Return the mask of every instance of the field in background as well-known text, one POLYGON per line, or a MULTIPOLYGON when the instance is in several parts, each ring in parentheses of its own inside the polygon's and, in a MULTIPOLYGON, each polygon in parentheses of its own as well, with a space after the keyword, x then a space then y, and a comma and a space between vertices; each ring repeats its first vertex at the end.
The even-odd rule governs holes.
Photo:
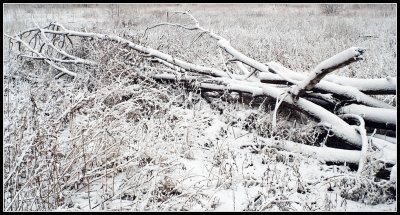
MULTIPOLYGON (((228 103, 221 97, 219 103, 224 109, 223 114, 213 108, 198 94, 187 91, 181 86, 169 86, 138 78, 135 73, 152 70, 117 64, 122 59, 115 51, 113 43, 90 43, 97 48, 86 50, 87 46, 78 46, 72 49, 75 55, 88 56, 104 63, 96 70, 78 69, 79 77, 54 79, 54 69, 38 61, 22 60, 7 50, 8 40, 3 37, 3 64, 4 69, 3 86, 3 156, 5 177, 3 199, 6 210, 46 211, 50 210, 167 211, 235 211, 396 211, 396 190, 368 183, 364 178, 373 178, 372 173, 383 166, 377 162, 370 162, 361 180, 353 178, 354 168, 347 165, 329 165, 314 157, 268 148, 244 148, 239 146, 261 144, 261 137, 307 143, 317 138, 318 134, 313 128, 316 124, 304 116, 283 108, 278 113, 277 134, 268 133, 272 120, 272 111, 236 103, 228 103)), ((55 21, 70 29, 118 35, 145 46, 151 47, 193 63, 213 67, 224 68, 216 42, 205 36, 195 41, 198 32, 163 26, 145 32, 147 27, 163 22, 192 23, 186 16, 171 16, 172 12, 190 10, 203 26, 230 40, 232 46, 260 62, 276 61, 293 70, 307 72, 323 60, 352 46, 366 47, 365 59, 334 72, 348 77, 375 78, 397 75, 397 13, 395 5, 345 5, 331 12, 317 4, 192 4, 48 5, 44 4, 18 5, 5 4, 3 10, 3 32, 12 35, 21 30, 34 27, 32 16, 41 27, 55 21)), ((397 96, 383 96, 388 103, 395 104, 397 96)), ((133 60, 141 59, 136 52, 132 52, 133 60)), ((77 39, 76 44, 86 43, 77 39)))
MULTIPOLYGON (((41 26, 55 21, 63 24, 67 27, 80 29, 85 28, 89 31, 123 35, 138 35, 143 34, 146 28, 167 20, 167 13, 190 10, 203 27, 210 29, 230 40, 233 46, 239 50, 262 62, 276 61, 296 71, 308 71, 324 59, 352 46, 356 46, 366 48, 365 60, 361 62, 338 71, 346 76, 366 78, 393 76, 397 75, 396 56, 397 45, 396 10, 395 5, 344 5, 336 14, 326 14, 320 5, 308 4, 192 4, 156 4, 84 5, 33 5, 4 5, 3 25, 5 33, 14 33, 33 26, 32 15, 41 26), (356 74, 351 73, 352 67, 358 68, 356 74)), ((160 47, 161 51, 177 52, 176 54, 197 63, 205 63, 218 64, 221 59, 212 59, 207 52, 217 52, 215 41, 208 45, 204 40, 192 45, 189 36, 195 33, 169 27, 160 27, 149 32, 148 45, 154 48, 160 47)), ((191 21, 186 18, 176 19, 186 24, 191 21)))

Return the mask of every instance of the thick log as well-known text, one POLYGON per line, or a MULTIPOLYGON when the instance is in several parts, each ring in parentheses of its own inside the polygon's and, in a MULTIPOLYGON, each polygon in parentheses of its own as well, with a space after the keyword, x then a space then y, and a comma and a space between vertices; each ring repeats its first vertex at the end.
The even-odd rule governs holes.
MULTIPOLYGON (((353 87, 349 86, 344 86, 333 83, 325 80, 321 80, 320 82, 315 85, 314 89, 326 93, 330 93, 341 100, 353 100, 358 103, 373 107, 394 109, 396 108, 384 102, 371 97, 361 92, 357 89, 353 87)), ((271 70, 276 71, 290 75, 292 79, 293 78, 297 80, 303 80, 307 77, 303 77, 302 75, 292 71, 275 62, 273 62, 268 64, 271 70)), ((261 78, 266 74, 260 73, 259 76, 261 78)))
MULTIPOLYGON (((359 164, 360 161, 365 162, 365 160, 362 160, 362 152, 358 150, 350 150, 340 149, 328 147, 320 147, 301 144, 295 142, 289 141, 279 141, 272 139, 257 137, 257 139, 261 142, 261 146, 265 146, 275 148, 282 149, 290 152, 299 153, 317 158, 326 162, 331 162, 352 163, 359 164)), ((377 154, 376 158, 390 164, 397 164, 397 159, 396 154, 391 151, 386 151, 383 153, 377 154)), ((248 146, 244 145, 242 146, 248 146)))
MULTIPOLYGON (((290 82, 294 84, 298 84, 302 80, 306 79, 305 86, 313 80, 313 84, 308 86, 315 87, 323 92, 327 93, 331 93, 339 98, 349 100, 354 100, 362 104, 365 104, 374 107, 389 108, 394 109, 394 107, 390 105, 369 96, 361 92, 357 89, 355 87, 345 86, 322 80, 320 84, 315 81, 320 81, 320 79, 328 73, 324 72, 319 75, 316 75, 307 80, 306 77, 295 75, 298 79, 296 80, 286 74, 288 73, 293 75, 293 72, 288 72, 286 68, 286 70, 282 70, 282 66, 278 67, 275 66, 274 72, 278 73, 281 78, 283 76, 284 84, 290 82)), ((260 71, 259 75, 259 79, 262 81, 263 80, 262 75, 267 74, 270 69, 271 65, 268 63, 269 67, 254 60, 244 55, 232 47, 228 41, 223 38, 219 36, 213 36, 218 39, 218 45, 223 48, 234 57, 238 60, 260 71)), ((332 71, 337 68, 344 66, 358 58, 363 52, 361 49, 353 48, 345 51, 347 55, 350 52, 349 56, 346 55, 347 58, 339 62, 339 61, 324 61, 317 69, 319 71, 323 70, 326 71, 332 71)), ((334 60, 338 57, 337 55, 334 58, 334 60)), ((339 57, 343 57, 343 55, 339 56, 339 57)))
POLYGON ((365 120, 366 126, 371 127, 384 129, 391 130, 396 130, 397 111, 393 109, 375 108, 362 105, 352 104, 351 105, 345 106, 340 108, 337 112, 339 114, 355 114, 361 116, 365 120))
MULTIPOLYGON (((225 78, 220 78, 204 79, 196 81, 196 79, 192 77, 179 77, 169 74, 158 74, 153 76, 154 79, 163 80, 169 80, 184 81, 192 83, 201 89, 208 90, 222 91, 226 90, 229 91, 249 93, 255 96, 267 96, 276 99, 281 97, 286 92, 283 90, 263 83, 251 82, 237 80, 225 78)), ((322 125, 329 128, 332 133, 343 141, 343 143, 349 144, 356 148, 361 148, 362 144, 362 140, 360 135, 353 126, 350 125, 334 114, 320 106, 313 103, 305 99, 301 98, 296 102, 294 102, 287 97, 282 100, 289 106, 304 113, 322 125)), ((378 147, 383 148, 392 144, 386 141, 375 138, 373 138, 372 143, 378 147)))
MULTIPOLYGON (((359 78, 353 78, 336 75, 332 74, 329 74, 324 77, 323 81, 327 81, 344 86, 348 86, 353 87, 363 93, 370 95, 396 95, 397 80, 395 77, 375 78, 372 79, 370 78, 363 79, 359 78)), ((260 73, 259 76, 260 81, 264 83, 281 84, 293 84, 282 78, 279 74, 269 73, 260 73)), ((299 81, 304 80, 307 74, 299 72, 295 72, 291 73, 289 72, 285 74, 291 79, 299 81)), ((279 63, 273 62, 275 64, 279 63)))
POLYGON ((324 80, 345 86, 351 86, 366 94, 373 95, 379 95, 377 94, 386 95, 396 95, 397 81, 398 80, 394 77, 390 77, 370 79, 352 78, 335 75, 331 74, 333 75, 327 75, 324 79, 324 80))
POLYGON ((343 67, 359 60, 362 59, 362 55, 365 51, 365 49, 353 47, 337 54, 330 58, 325 60, 319 64, 317 66, 307 77, 307 78, 300 83, 293 87, 290 92, 293 99, 297 100, 300 95, 303 95, 306 90, 310 90, 323 78, 329 73, 335 70, 343 67))
MULTIPOLYGON (((384 140, 392 143, 395 144, 397 143, 397 139, 389 136, 378 134, 374 134, 373 136, 377 138, 382 139, 384 140)), ((370 133, 369 135, 371 135, 370 133)))

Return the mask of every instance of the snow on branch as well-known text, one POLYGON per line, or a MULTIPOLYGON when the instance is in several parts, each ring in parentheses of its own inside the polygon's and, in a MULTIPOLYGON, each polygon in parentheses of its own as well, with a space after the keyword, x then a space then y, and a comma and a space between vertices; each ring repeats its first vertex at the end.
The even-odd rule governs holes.
POLYGON ((292 88, 290 92, 292 97, 297 100, 299 96, 303 94, 306 90, 310 90, 324 77, 329 73, 337 69, 341 68, 359 60, 362 59, 362 55, 366 50, 361 48, 356 47, 352 47, 348 49, 343 51, 324 61, 317 65, 317 66, 305 80, 299 84, 292 88))
MULTIPOLYGON (((397 80, 395 77, 375 78, 353 78, 336 75, 332 74, 328 74, 320 82, 330 82, 334 83, 338 85, 354 87, 356 89, 365 94, 372 95, 396 95, 397 80)), ((288 82, 278 74, 270 73, 260 73, 259 76, 260 81, 264 83, 281 84, 294 84, 289 82, 288 82)), ((291 79, 298 82, 303 80, 308 76, 304 73, 299 72, 295 72, 288 70, 290 71, 285 71, 285 75, 291 79)), ((280 70, 283 70, 283 66, 278 64, 277 62, 272 62, 267 65, 269 65, 270 71, 274 72, 275 68, 276 70, 278 65, 280 70)), ((313 87, 318 89, 318 84, 313 87)))
MULTIPOLYGON (((353 100, 360 104, 368 106, 380 108, 394 109, 396 108, 384 102, 374 98, 361 92, 357 88, 350 86, 344 86, 328 81, 322 80, 314 86, 314 90, 319 91, 326 93, 330 93, 338 98, 342 100, 353 100)), ((279 71, 298 81, 303 81, 306 77, 300 73, 297 73, 275 62, 272 62, 268 64, 274 71, 279 71)), ((261 81, 270 74, 263 73, 259 74, 261 81)))
POLYGON ((351 104, 346 106, 342 107, 338 110, 338 114, 355 114, 361 116, 366 122, 367 126, 375 127, 385 129, 396 130, 396 126, 397 112, 395 109, 389 109, 369 107, 364 105, 351 104))
MULTIPOLYGON (((37 55, 39 59, 42 59, 47 63, 63 73, 65 73, 74 77, 77 76, 77 73, 70 71, 64 67, 56 64, 52 61, 61 61, 58 59, 53 60, 53 58, 50 58, 43 55, 39 52, 37 51, 24 41, 19 37, 18 36, 14 37, 13 37, 9 35, 5 34, 5 36, 22 44, 26 47, 33 53, 37 55)), ((25 54, 24 56, 26 56, 25 54)))
MULTIPOLYGON (((230 42, 221 36, 201 27, 196 19, 192 15, 187 12, 178 12, 180 13, 188 15, 196 21, 196 26, 188 30, 199 30, 208 34, 213 38, 217 40, 217 44, 227 52, 233 56, 236 61, 239 61, 261 72, 258 75, 261 82, 263 77, 270 75, 270 71, 277 73, 284 81, 293 84, 299 84, 303 81, 298 90, 302 92, 306 90, 305 87, 311 88, 317 84, 316 89, 321 89, 327 93, 332 93, 333 95, 350 100, 355 100, 360 103, 374 107, 389 108, 394 108, 394 107, 371 97, 359 91, 357 88, 349 86, 344 86, 330 82, 324 81, 319 84, 318 83, 325 75, 334 70, 342 67, 361 59, 365 49, 354 47, 348 49, 320 63, 314 71, 314 75, 307 77, 304 75, 294 73, 280 65, 272 62, 267 65, 261 63, 243 54, 231 46, 230 42)), ((236 77, 236 79, 245 80, 245 78, 236 77)))
POLYGON ((354 114, 344 114, 340 116, 344 118, 355 118, 359 121, 360 125, 359 124, 358 130, 361 136, 362 144, 361 154, 360 158, 359 167, 357 171, 357 174, 361 174, 361 173, 363 170, 366 162, 368 150, 370 148, 366 130, 365 127, 365 123, 363 118, 358 115, 354 114))
MULTIPOLYGON (((394 110, 394 107, 384 102, 371 97, 361 92, 355 87, 342 85, 322 79, 330 72, 347 65, 360 59, 365 50, 354 47, 344 51, 319 64, 309 77, 301 73, 294 72, 274 62, 264 64, 245 55, 231 46, 230 42, 221 36, 201 27, 198 21, 187 12, 179 12, 190 16, 195 23, 193 27, 183 26, 188 30, 199 30, 217 40, 218 46, 232 56, 237 65, 244 75, 232 74, 220 69, 198 65, 176 58, 166 53, 134 43, 121 37, 97 33, 72 31, 57 23, 52 23, 53 28, 35 28, 36 34, 41 36, 40 40, 49 47, 54 49, 59 54, 70 59, 56 60, 49 56, 45 56, 31 47, 19 36, 12 37, 7 35, 6 36, 24 45, 34 54, 33 58, 40 59, 65 73, 76 76, 76 74, 55 63, 74 63, 83 62, 89 64, 91 63, 71 55, 62 50, 52 46, 46 34, 73 37, 86 37, 114 42, 125 46, 141 53, 151 61, 159 63, 171 69, 164 69, 167 73, 160 74, 161 69, 155 69, 155 73, 150 75, 154 80, 172 82, 185 82, 206 91, 222 91, 246 93, 256 96, 268 97, 286 104, 290 108, 301 111, 324 127, 329 129, 333 134, 347 144, 359 149, 365 145, 366 133, 360 128, 356 129, 334 113, 315 103, 305 99, 307 96, 325 101, 335 106, 341 100, 347 100, 353 103, 367 105, 368 113, 373 107, 377 108, 375 112, 385 110, 394 110), (291 92, 296 99, 284 95, 289 91, 263 82, 275 75, 275 80, 281 80, 295 85, 291 92), (254 72, 249 72, 244 64, 259 72, 256 77, 252 77, 254 72), (311 89, 315 91, 311 93, 306 91, 311 89)), ((390 142, 377 138, 370 137, 371 143, 382 152, 382 159, 392 162, 397 159, 392 156, 397 151, 390 142)), ((363 116, 359 109, 344 107, 338 111, 345 114, 361 114, 368 125, 369 118, 363 116)), ((164 23, 148 29, 163 25, 172 25, 169 23, 164 23)), ((68 109, 61 117, 68 114, 68 109)), ((386 118, 386 122, 394 123, 386 118)), ((172 26, 183 27, 178 24, 172 26)), ((393 80, 388 80, 393 84, 393 80)))
MULTIPOLYGON (((195 83, 196 86, 204 90, 208 90, 225 91, 225 90, 252 94, 254 96, 259 96, 261 95, 276 99, 276 100, 280 98, 284 102, 295 109, 300 111, 306 114, 324 126, 329 128, 335 135, 346 143, 358 148, 362 148, 362 138, 355 128, 336 115, 320 106, 305 99, 301 98, 296 102, 287 97, 282 97, 285 91, 276 87, 261 83, 244 81, 225 78, 220 78, 198 79, 194 77, 180 77, 170 74, 159 74, 152 77, 158 80, 182 81, 195 83)), ((381 140, 373 137, 373 142, 377 142, 376 145, 386 145, 387 141, 381 140)))

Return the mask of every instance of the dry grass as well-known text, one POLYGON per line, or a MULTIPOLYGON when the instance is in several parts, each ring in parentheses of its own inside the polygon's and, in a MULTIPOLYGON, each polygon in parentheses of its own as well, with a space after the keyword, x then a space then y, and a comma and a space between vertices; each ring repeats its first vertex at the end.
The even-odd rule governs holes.
MULTIPOLYGON (((397 43, 396 22, 396 11, 392 5, 345 5, 340 15, 326 16, 318 5, 263 4, 259 5, 223 4, 182 4, 148 5, 144 4, 111 6, 103 5, 89 5, 85 7, 77 5, 50 5, 4 5, 4 28, 6 33, 13 33, 32 26, 31 15, 42 25, 55 21, 65 24, 68 27, 85 28, 89 31, 106 32, 115 34, 140 35, 148 27, 161 22, 165 22, 167 18, 167 12, 191 10, 205 28, 208 28, 231 40, 232 45, 247 54, 262 62, 277 61, 296 71, 308 71, 324 59, 351 46, 357 46, 367 48, 366 60, 354 66, 340 70, 339 74, 364 78, 369 77, 383 77, 389 75, 393 76, 397 75, 396 58, 397 43)), ((218 64, 218 59, 209 59, 216 50, 216 45, 210 40, 204 39, 190 47, 189 35, 194 37, 194 33, 168 27, 161 27, 150 32, 150 36, 146 42, 150 47, 159 47, 163 51, 175 52, 186 59, 194 60, 198 58, 205 63, 218 64), (200 57, 194 54, 201 53, 200 57)), ((177 17, 176 21, 189 22, 188 18, 181 18, 177 17)))
MULTIPOLYGON (((249 129, 255 140, 257 135, 309 143, 315 141, 314 124, 299 114, 281 111, 277 134, 270 132, 271 117, 267 107, 252 109, 240 103, 226 103, 222 97, 218 102, 227 109, 221 115, 196 94, 187 91, 181 86, 166 86, 138 76, 152 71, 128 65, 116 65, 125 53, 114 53, 114 45, 97 41, 86 44, 76 41, 79 45, 72 50, 77 55, 103 63, 97 69, 73 68, 82 75, 73 80, 65 77, 54 81, 54 70, 39 62, 23 61, 5 48, 3 62, 6 76, 3 80, 4 146, 4 209, 14 211, 81 210, 202 210, 214 210, 219 204, 215 193, 221 190, 239 187, 258 195, 249 196, 244 210, 343 210, 343 206, 330 196, 321 201, 322 194, 310 182, 315 179, 308 175, 307 165, 318 162, 314 159, 275 150, 265 149, 251 153, 239 152, 233 148, 239 141, 233 127, 249 129), (300 203, 288 198, 302 192, 297 190, 301 184, 307 193, 299 196, 300 203), (215 121, 221 122, 222 126, 210 129, 215 121), (209 132, 216 133, 214 137, 204 138, 209 132), (207 170, 198 175, 199 169, 207 170), (273 166, 287 169, 281 171, 273 166), (35 77, 27 78, 27 73, 35 77)), ((338 15, 325 15, 319 5, 291 5, 283 4, 239 5, 177 4, 155 5, 15 5, 5 4, 3 25, 5 33, 12 34, 33 26, 31 14, 41 26, 55 20, 70 28, 119 35, 194 63, 222 68, 219 52, 214 40, 204 37, 192 44, 197 33, 169 27, 160 27, 149 31, 147 37, 143 37, 145 28, 167 20, 167 12, 190 10, 202 25, 229 39, 234 47, 261 62, 277 61, 296 71, 308 71, 322 60, 351 46, 359 46, 367 49, 365 61, 340 70, 339 74, 351 77, 373 78, 397 75, 396 59, 397 55, 396 10, 390 5, 345 5, 338 15)), ((357 190, 341 196, 370 204, 393 200, 392 185, 378 192, 387 192, 383 198, 356 195, 367 188, 348 178, 343 187, 358 185, 357 190)), ((176 16, 169 19, 176 22, 189 23, 188 18, 176 16)), ((341 166, 336 169, 342 174, 350 172, 347 166, 341 166)), ((3 46, 8 48, 8 41, 3 39, 3 46)), ((133 58, 141 59, 133 52, 133 58)), ((317 178, 328 176, 321 173, 317 178)), ((330 167, 322 164, 321 169, 330 167)))

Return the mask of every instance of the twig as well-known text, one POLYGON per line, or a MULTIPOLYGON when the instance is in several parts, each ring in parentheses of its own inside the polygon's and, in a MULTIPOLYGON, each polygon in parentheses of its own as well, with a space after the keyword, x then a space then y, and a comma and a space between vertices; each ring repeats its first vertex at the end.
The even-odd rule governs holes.
POLYGON ((362 146, 360 159, 359 166, 357 172, 357 174, 361 174, 364 168, 367 158, 367 154, 370 147, 365 127, 365 123, 363 118, 361 116, 354 114, 344 114, 339 116, 346 118, 356 118, 360 123, 358 129, 360 133, 362 141, 362 146))
POLYGON ((70 71, 65 68, 59 66, 52 62, 53 61, 47 60, 48 58, 43 56, 43 55, 39 53, 32 48, 25 42, 20 38, 14 37, 8 36, 10 35, 5 34, 5 36, 17 41, 21 43, 25 46, 31 51, 37 55, 41 58, 43 58, 46 62, 47 63, 52 66, 58 70, 59 70, 64 73, 68 74, 74 77, 77 76, 77 73, 73 72, 70 71))
POLYGON ((228 68, 227 67, 225 60, 222 53, 221 49, 219 49, 219 52, 221 57, 222 63, 224 66, 226 72, 231 79, 232 79, 232 77, 231 73, 230 73, 228 68))
POLYGON ((288 94, 288 92, 283 92, 285 93, 281 94, 282 96, 281 100, 279 95, 277 99, 276 98, 276 103, 275 108, 273 114, 272 124, 272 128, 275 132, 276 126, 276 121, 278 109, 281 104, 284 100, 288 94))

